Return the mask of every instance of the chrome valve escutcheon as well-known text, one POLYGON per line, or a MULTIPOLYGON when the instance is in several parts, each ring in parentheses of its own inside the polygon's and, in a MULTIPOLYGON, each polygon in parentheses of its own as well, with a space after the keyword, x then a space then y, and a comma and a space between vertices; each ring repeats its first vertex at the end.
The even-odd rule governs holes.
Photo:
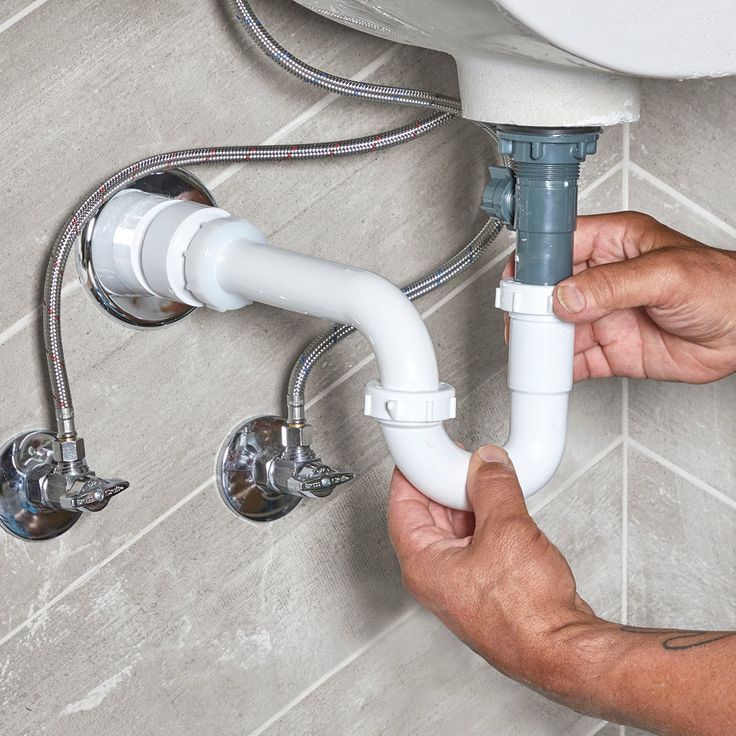
POLYGON ((36 430, 15 436, 0 448, 0 524, 13 535, 28 540, 51 539, 67 531, 84 512, 95 512, 104 509, 112 497, 129 487, 125 480, 99 478, 89 469, 84 458, 84 445, 81 439, 59 441, 51 430, 36 430))
POLYGON ((271 521, 283 517, 296 507, 303 498, 324 498, 330 495, 336 487, 352 480, 355 476, 352 472, 336 470, 323 463, 311 447, 311 427, 307 425, 297 427, 289 426, 284 419, 273 416, 262 416, 243 422, 230 436, 221 450, 217 471, 218 486, 224 501, 238 515, 254 521, 271 521))

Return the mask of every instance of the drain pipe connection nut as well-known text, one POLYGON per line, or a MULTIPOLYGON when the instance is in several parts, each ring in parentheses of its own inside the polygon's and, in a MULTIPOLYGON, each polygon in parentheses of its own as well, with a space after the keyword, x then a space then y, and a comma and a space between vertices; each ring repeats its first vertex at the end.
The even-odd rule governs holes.
POLYGON ((440 383, 437 391, 419 391, 415 392, 394 390, 382 387, 378 381, 374 380, 366 385, 364 415, 372 417, 383 423, 418 424, 438 423, 456 417, 456 397, 454 387, 446 383, 440 383))

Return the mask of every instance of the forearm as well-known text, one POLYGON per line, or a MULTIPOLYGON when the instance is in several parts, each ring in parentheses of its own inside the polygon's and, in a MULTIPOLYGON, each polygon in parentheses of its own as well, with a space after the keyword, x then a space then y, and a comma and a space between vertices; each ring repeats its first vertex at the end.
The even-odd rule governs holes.
POLYGON ((551 697, 581 712, 652 731, 663 736, 722 736, 735 730, 736 717, 736 632, 704 632, 639 629, 601 621, 564 634, 567 654, 560 658, 568 673, 558 675, 559 688, 553 681, 541 683, 551 697))

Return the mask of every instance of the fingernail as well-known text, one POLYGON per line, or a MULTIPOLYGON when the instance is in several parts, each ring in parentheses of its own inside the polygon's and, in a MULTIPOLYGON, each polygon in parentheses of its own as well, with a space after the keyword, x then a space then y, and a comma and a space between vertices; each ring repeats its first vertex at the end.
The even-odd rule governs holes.
POLYGON ((576 314, 582 311, 586 305, 585 297, 573 284, 565 284, 558 287, 556 292, 558 301, 566 311, 572 314, 576 314))
POLYGON ((510 458, 504 449, 494 445, 487 445, 479 448, 478 453, 482 460, 487 463, 492 463, 510 464, 510 458))

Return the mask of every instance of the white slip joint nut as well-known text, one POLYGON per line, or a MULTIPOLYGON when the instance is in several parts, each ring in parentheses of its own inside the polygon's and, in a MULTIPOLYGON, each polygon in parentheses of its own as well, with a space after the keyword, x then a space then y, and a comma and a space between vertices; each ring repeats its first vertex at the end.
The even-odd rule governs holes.
POLYGON ((554 316, 553 301, 554 285, 534 285, 517 282, 508 278, 502 280, 500 285, 496 290, 495 306, 500 309, 511 314, 519 314, 545 316, 554 316))
POLYGON ((424 424, 437 423, 456 417, 456 399, 454 386, 441 382, 436 391, 402 391, 383 388, 377 380, 368 383, 365 390, 365 415, 370 416, 382 422, 391 422, 411 424, 424 424))

